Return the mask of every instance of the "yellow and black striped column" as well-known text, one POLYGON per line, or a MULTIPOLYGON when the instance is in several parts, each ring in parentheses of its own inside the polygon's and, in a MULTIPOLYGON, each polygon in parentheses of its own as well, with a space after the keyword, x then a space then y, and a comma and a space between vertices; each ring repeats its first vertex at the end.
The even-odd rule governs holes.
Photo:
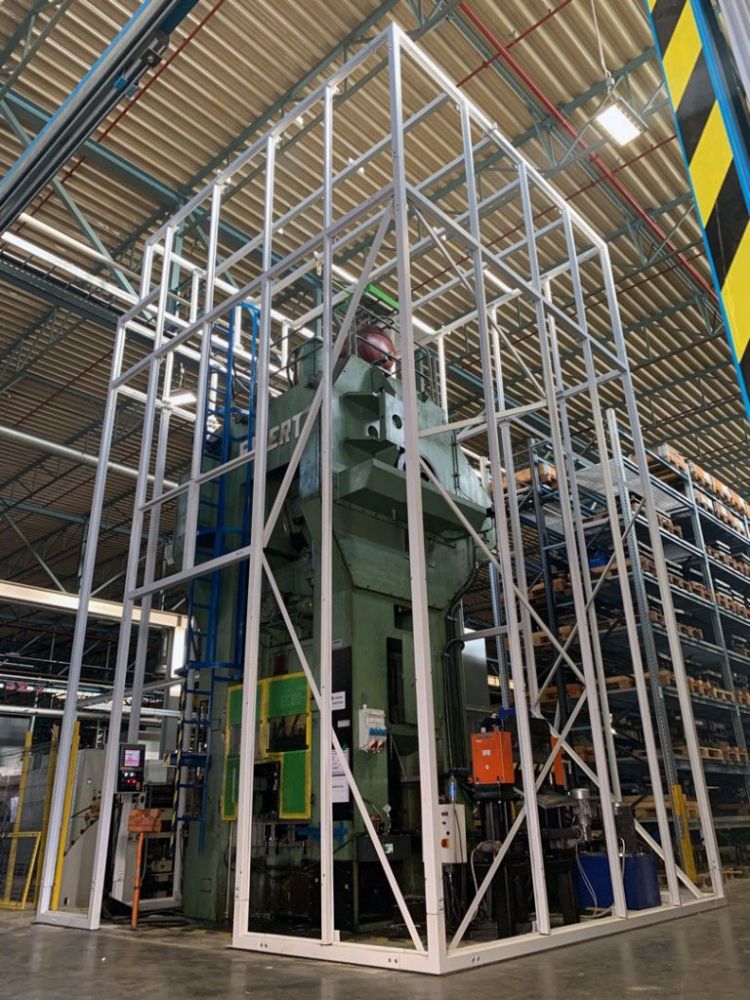
POLYGON ((722 299, 730 342, 744 382, 746 403, 750 387, 750 219, 738 169, 734 159, 728 130, 710 76, 707 55, 703 48, 697 20, 690 0, 646 0, 673 108, 718 289, 722 299))

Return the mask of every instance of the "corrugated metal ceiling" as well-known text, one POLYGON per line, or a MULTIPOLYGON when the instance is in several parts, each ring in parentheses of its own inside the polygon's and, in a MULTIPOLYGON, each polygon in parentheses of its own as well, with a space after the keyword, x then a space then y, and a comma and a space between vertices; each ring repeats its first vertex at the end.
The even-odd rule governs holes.
MULTIPOLYGON (((344 4, 258 0, 250 6, 237 0, 201 1, 173 36, 168 64, 134 104, 116 110, 95 136, 104 146, 175 190, 193 191, 203 178, 202 170, 380 5, 373 0, 351 0, 344 4)), ((675 307, 693 295, 674 259, 644 270, 633 236, 626 233, 612 241, 612 255, 645 427, 652 443, 675 437, 705 465, 734 482, 750 485, 744 414, 723 333, 709 337, 699 304, 675 307), (708 368, 709 379, 683 381, 708 368), (642 326, 645 317, 666 314, 642 326)), ((3 423, 93 452, 97 447, 96 422, 101 410, 109 364, 110 330, 61 311, 38 332, 50 306, 3 282, 0 306, 0 412, 3 423)), ((472 6, 549 98, 559 107, 575 100, 602 79, 589 0, 569 0, 550 18, 547 0, 474 0, 472 6)), ((658 219, 704 279, 709 279, 697 222, 682 200, 687 184, 670 112, 662 100, 648 116, 648 132, 622 150, 603 142, 587 124, 601 97, 593 96, 570 111, 570 120, 647 211, 678 201, 658 219)), ((19 77, 14 91, 52 113, 137 5, 136 1, 76 0, 19 77)), ((511 138, 531 131, 536 122, 522 88, 500 78, 498 60, 481 67, 486 54, 467 38, 467 21, 455 14, 425 34, 420 43, 453 80, 466 82, 463 89, 511 138)), ((124 252, 132 233, 149 229, 173 209, 139 187, 137 191, 87 159, 76 158, 66 170, 65 186, 112 252, 124 252)), ((3 469, 0 498, 85 515, 89 507, 92 470, 55 459, 0 442, 3 469)), ((597 4, 606 62, 611 71, 644 57, 628 76, 631 101, 640 108, 659 90, 659 63, 645 55, 653 43, 638 0, 597 4)), ((578 148, 552 180, 602 235, 624 229, 624 217, 607 183, 591 179, 578 148)), ((44 537, 55 571, 72 582, 79 561, 75 543, 67 534, 55 553, 55 520, 19 507, 12 516, 32 541, 44 537)), ((46 582, 7 525, 0 531, 5 573, 27 581, 46 582)), ((65 206, 48 192, 31 209, 38 220, 75 233, 65 206)), ((230 206, 229 218, 246 230, 258 222, 260 206, 243 192, 230 206)), ((30 7, 30 0, 9 0, 0 7, 0 46, 30 7)), ((549 131, 543 128, 524 143, 524 154, 543 169, 549 165, 549 131)), ((127 480, 112 482, 110 523, 127 520, 127 480)), ((21 144, 0 121, 0 168, 7 169, 21 151, 21 144)), ((444 140, 436 134, 421 149, 426 169, 442 160, 444 140)), ((408 31, 416 25, 411 5, 399 0, 391 14, 408 31)), ((109 571, 122 555, 123 535, 108 535, 109 571)), ((65 255, 72 255, 27 226, 18 225, 14 230, 65 255)), ((433 276, 416 264, 415 273, 428 290, 433 276)), ((359 179, 362 192, 375 186, 374 175, 359 179)), ((466 346, 457 338, 448 355, 456 358, 466 346)), ((366 109, 350 128, 367 129, 366 109)), ((137 266, 140 242, 135 239, 133 256, 122 257, 137 266)), ((114 458, 133 462, 125 444, 114 458)), ((306 168, 302 144, 297 165, 301 176, 306 168)), ((511 214, 506 233, 519 221, 511 214)))

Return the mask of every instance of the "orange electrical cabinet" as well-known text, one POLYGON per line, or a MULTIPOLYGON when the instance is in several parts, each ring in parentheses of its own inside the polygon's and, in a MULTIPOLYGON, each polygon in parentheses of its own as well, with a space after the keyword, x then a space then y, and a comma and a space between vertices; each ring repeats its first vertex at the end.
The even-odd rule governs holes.
POLYGON ((473 781, 479 785, 513 784, 515 777, 514 765, 512 755, 512 736, 510 732, 494 730, 471 734, 473 781))
MULTIPOLYGON (((563 787, 566 785, 566 778, 563 760, 563 752, 559 751, 556 756, 552 768, 553 780, 555 785, 563 787)), ((551 748, 554 750, 558 742, 557 738, 551 737, 551 748)))

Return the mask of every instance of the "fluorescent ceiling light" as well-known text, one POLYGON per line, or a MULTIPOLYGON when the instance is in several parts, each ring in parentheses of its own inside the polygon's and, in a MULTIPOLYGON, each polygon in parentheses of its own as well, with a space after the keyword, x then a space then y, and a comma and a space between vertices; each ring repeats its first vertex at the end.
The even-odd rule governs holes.
POLYGON ((183 406, 195 403, 197 398, 195 393, 191 390, 181 390, 166 398, 167 403, 172 406, 183 406))
POLYGON ((595 116, 594 121, 620 146, 627 144, 647 130, 645 124, 625 101, 619 99, 607 105, 595 116))

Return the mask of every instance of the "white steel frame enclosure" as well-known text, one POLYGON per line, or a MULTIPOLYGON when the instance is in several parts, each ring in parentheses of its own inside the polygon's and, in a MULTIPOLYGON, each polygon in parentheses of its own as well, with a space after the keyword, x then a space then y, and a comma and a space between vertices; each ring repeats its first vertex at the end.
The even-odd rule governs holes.
MULTIPOLYGON (((563 198, 395 24, 374 39, 260 138, 146 241, 139 301, 121 319, 116 339, 89 537, 97 538, 118 404, 125 398, 142 408, 141 448, 102 801, 112 801, 133 619, 140 613, 133 689, 141 682, 152 600, 202 575, 245 562, 248 574, 233 944, 236 948, 441 974, 718 906, 723 900, 720 864, 684 666, 607 246, 563 198), (398 302, 398 376, 402 384, 404 453, 417 703, 425 916, 416 921, 390 864, 331 722, 332 566, 335 475, 332 453, 334 383, 363 295, 377 284, 398 302), (505 641, 518 728, 522 805, 454 934, 446 931, 438 825, 439 785, 423 508, 426 489, 441 497, 497 577, 505 624, 488 631, 505 641), (261 639, 261 598, 272 593, 309 684, 318 718, 321 928, 317 938, 249 931, 257 671, 261 639), (637 831, 662 864, 665 885, 662 906, 638 912, 627 909, 614 811, 621 792, 594 606, 601 586, 589 573, 577 473, 582 440, 591 442, 601 467, 613 556, 601 579, 617 570, 659 829, 658 843, 640 824, 637 831), (634 515, 648 526, 708 867, 708 889, 695 885, 678 865, 673 849, 677 819, 669 813, 651 717, 650 695, 639 648, 639 624, 627 581, 626 542, 632 528, 621 508, 620 446, 615 410, 639 469, 642 488, 634 515), (537 792, 561 752, 597 787, 614 900, 610 915, 566 927, 553 926, 549 911, 537 792), (514 455, 544 425, 555 464, 576 624, 564 643, 558 641, 529 599, 514 455), (331 751, 338 760, 406 927, 405 941, 387 946, 363 940, 341 940, 334 907, 331 751), (267 546, 302 456, 314 434, 318 436, 321 517, 319 630, 314 658, 304 649, 267 557, 267 546), (504 940, 468 942, 465 935, 513 840, 523 830, 528 843, 535 909, 534 931, 504 940), (270 401, 290 384, 289 358, 296 345, 318 339, 323 370, 278 493, 265 496, 270 401), (234 335, 235 378, 255 371, 255 446, 207 472, 201 468, 201 436, 212 393, 227 375, 227 342, 234 335), (197 562, 195 540, 201 487, 251 462, 250 542, 209 562, 197 562), (421 441, 431 434, 448 434, 483 465, 492 497, 493 539, 476 531, 421 454, 421 441), (541 698, 563 664, 581 683, 583 692, 564 724, 548 721, 556 743, 541 771, 532 758, 529 715, 542 717, 541 698), (156 552, 161 512, 178 501, 184 505, 185 540, 180 567, 158 578, 156 552), (418 422, 425 353, 435 359, 433 393, 444 411, 444 423, 426 428, 418 422), (178 487, 164 483, 175 425, 193 436, 188 471, 178 487), (448 418, 465 393, 453 359, 457 337, 470 358, 479 399, 448 418), (257 235, 241 246, 224 244, 222 221, 234 202, 257 235), (247 302, 259 308, 260 324, 255 352, 230 321, 247 302), (571 741, 572 727, 588 716, 595 760, 584 761, 571 741), (557 654, 553 668, 540 672, 534 635, 542 632, 557 654), (180 384, 195 386, 195 411, 172 404, 179 369, 180 384), (317 301, 290 294, 310 276, 319 284, 317 301), (199 225, 203 237, 190 243, 185 234, 199 225)), ((103 809, 88 913, 51 913, 49 906, 77 684, 96 559, 94 543, 87 545, 38 919, 93 929, 99 925, 109 828, 108 809, 103 809)), ((138 733, 135 696, 129 734, 138 733)))

